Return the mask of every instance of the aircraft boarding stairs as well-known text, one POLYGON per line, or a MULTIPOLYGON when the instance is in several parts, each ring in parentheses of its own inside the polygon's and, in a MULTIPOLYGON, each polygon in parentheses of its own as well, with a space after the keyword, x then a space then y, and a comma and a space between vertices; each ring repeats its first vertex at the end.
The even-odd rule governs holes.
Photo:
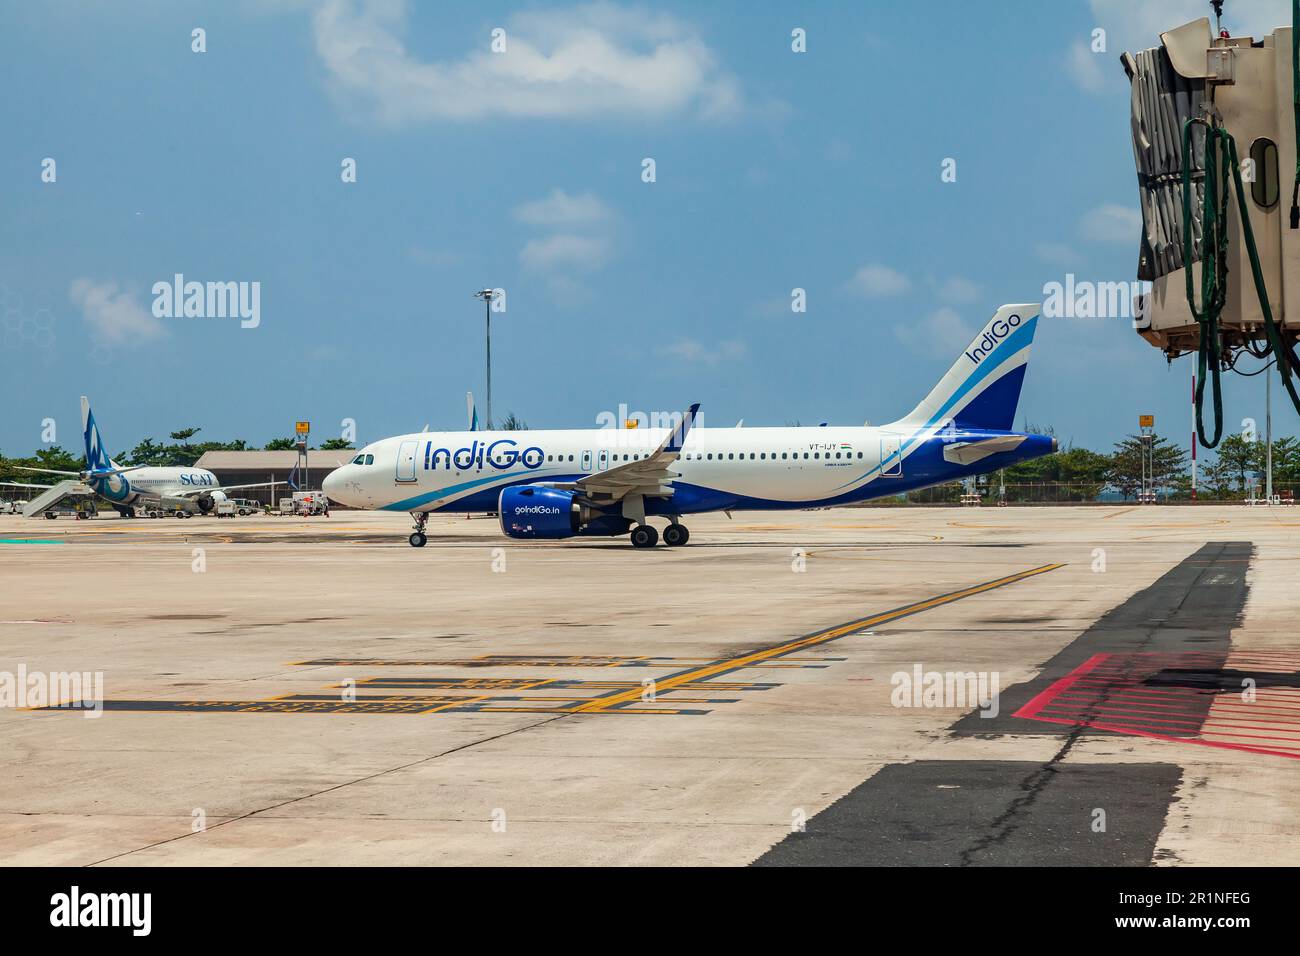
POLYGON ((81 481, 73 479, 68 479, 59 482, 35 498, 29 501, 23 510, 24 517, 39 517, 62 502, 66 497, 86 497, 93 496, 94 492, 88 485, 81 481))

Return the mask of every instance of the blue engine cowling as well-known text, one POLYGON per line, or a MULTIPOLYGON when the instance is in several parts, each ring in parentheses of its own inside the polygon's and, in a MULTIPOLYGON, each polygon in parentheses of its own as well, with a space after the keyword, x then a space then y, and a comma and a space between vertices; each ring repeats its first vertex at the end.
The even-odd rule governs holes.
POLYGON ((538 485, 509 486, 501 491, 498 503, 498 515, 503 533, 513 538, 536 539, 558 539, 577 535, 590 536, 614 536, 627 533, 632 523, 620 514, 613 514, 577 504, 575 492, 538 485))
POLYGON ((574 501, 575 492, 539 486, 524 485, 504 488, 499 497, 498 512, 501 529, 508 537, 528 539, 552 539, 565 538, 579 534, 580 512, 574 501))

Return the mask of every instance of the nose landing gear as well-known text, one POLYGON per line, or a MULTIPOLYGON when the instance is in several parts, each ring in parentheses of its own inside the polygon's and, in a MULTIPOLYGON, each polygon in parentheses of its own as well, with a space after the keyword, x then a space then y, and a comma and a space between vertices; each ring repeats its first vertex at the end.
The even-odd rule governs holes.
POLYGON ((425 546, 427 539, 425 532, 428 516, 427 512, 413 513, 415 521, 415 529, 408 539, 410 545, 417 548, 425 546))

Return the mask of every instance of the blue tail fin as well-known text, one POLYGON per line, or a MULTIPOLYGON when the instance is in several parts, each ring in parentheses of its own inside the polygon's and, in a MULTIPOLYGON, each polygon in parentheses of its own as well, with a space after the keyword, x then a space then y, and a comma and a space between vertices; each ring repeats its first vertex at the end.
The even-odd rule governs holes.
POLYGON ((102 439, 86 396, 81 396, 81 412, 86 461, 86 470, 91 473, 110 470, 119 467, 106 453, 102 439))
POLYGON ((971 342, 948 372, 925 399, 902 420, 920 426, 935 426, 950 420, 958 427, 1004 431, 1012 430, 1030 350, 1041 306, 1034 303, 1003 305, 971 342))

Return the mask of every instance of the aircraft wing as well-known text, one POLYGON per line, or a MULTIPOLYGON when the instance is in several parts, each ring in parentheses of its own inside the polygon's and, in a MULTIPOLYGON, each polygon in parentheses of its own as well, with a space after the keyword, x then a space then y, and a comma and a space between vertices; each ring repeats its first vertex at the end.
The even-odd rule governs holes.
POLYGON ((27 488, 36 488, 48 490, 54 487, 54 485, 32 484, 28 483, 6 482, 0 482, 0 486, 8 487, 27 488))
POLYGON ((59 475, 79 478, 82 473, 78 472, 25 466, 12 465, 11 467, 17 470, 59 475))
POLYGON ((684 413, 681 420, 656 451, 644 458, 586 476, 573 483, 573 488, 589 496, 600 496, 602 501, 617 500, 633 494, 647 496, 670 496, 673 492, 670 484, 678 474, 668 469, 679 458, 687 435, 701 406, 696 402, 684 413))
POLYGON ((84 480, 91 478, 100 478, 120 475, 146 467, 148 465, 141 465, 113 468, 108 468, 87 472, 78 472, 13 465, 13 469, 72 477, 84 480))
POLYGON ((231 486, 207 487, 201 487, 189 489, 174 495, 169 493, 168 497, 188 498, 210 493, 216 491, 226 492, 250 488, 275 486, 287 484, 283 481, 273 481, 271 482, 261 482, 231 486))

